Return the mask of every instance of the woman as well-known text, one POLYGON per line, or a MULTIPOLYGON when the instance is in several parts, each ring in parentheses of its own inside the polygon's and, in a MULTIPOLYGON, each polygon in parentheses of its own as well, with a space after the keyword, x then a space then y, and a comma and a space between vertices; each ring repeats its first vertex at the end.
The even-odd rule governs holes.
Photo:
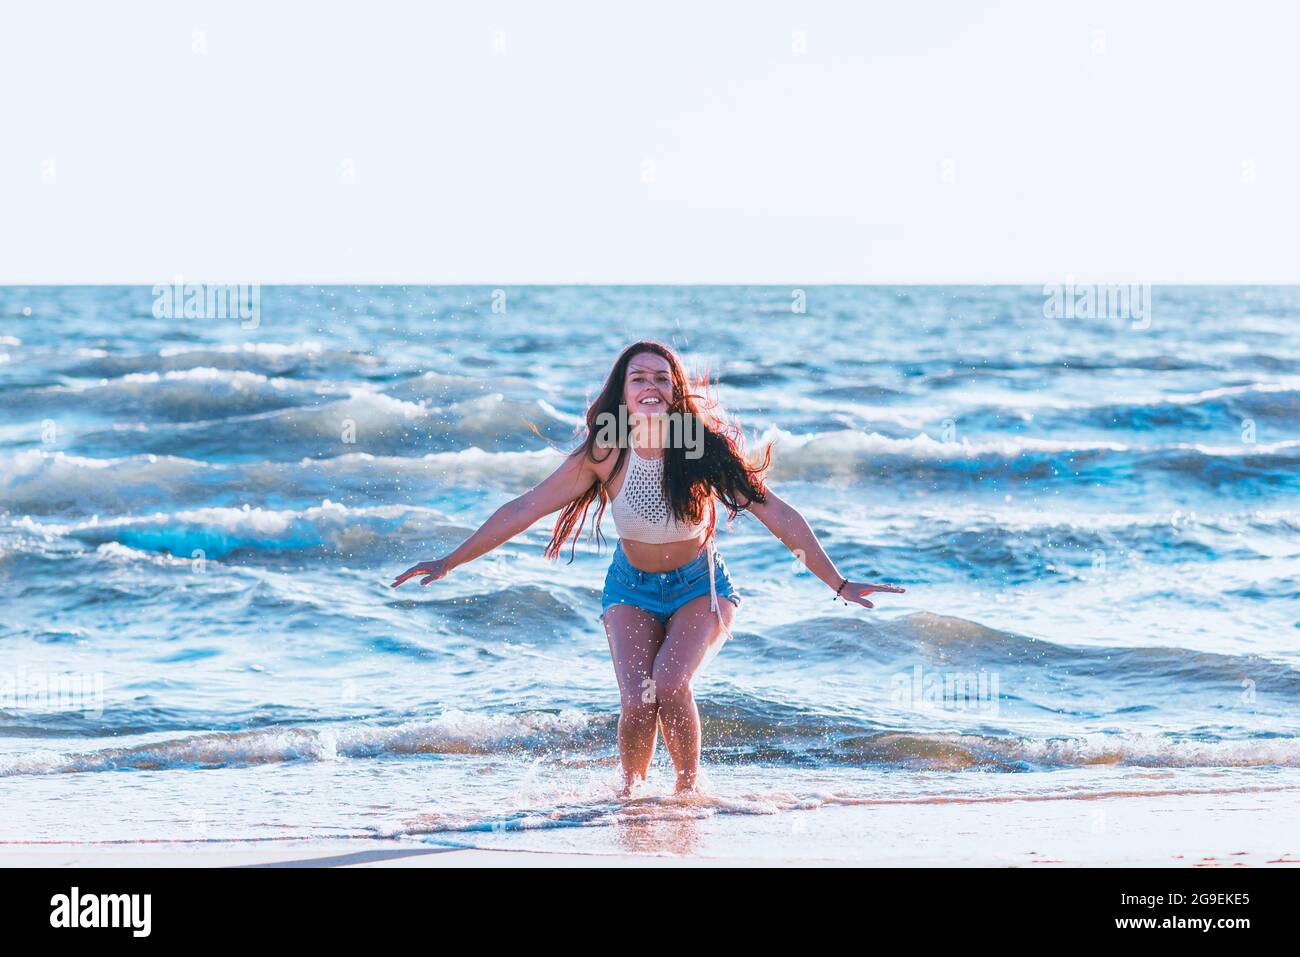
POLYGON ((728 507, 729 521, 746 508, 840 598, 871 608, 868 594, 905 589, 843 579, 804 518, 766 486, 762 477, 770 464, 771 446, 759 467, 745 461, 739 431, 702 408, 674 351, 659 342, 642 341, 625 348, 587 414, 588 436, 545 481, 497 510, 475 533, 445 558, 419 563, 395 578, 393 588, 418 575, 425 586, 507 541, 561 508, 546 555, 556 559, 565 540, 584 524, 590 503, 601 498, 594 524, 597 536, 606 502, 610 502, 619 538, 602 594, 602 615, 621 696, 618 736, 626 797, 647 777, 660 724, 676 771, 678 792, 696 790, 700 750, 700 719, 690 684, 702 665, 720 649, 741 600, 714 545, 717 499, 728 507))

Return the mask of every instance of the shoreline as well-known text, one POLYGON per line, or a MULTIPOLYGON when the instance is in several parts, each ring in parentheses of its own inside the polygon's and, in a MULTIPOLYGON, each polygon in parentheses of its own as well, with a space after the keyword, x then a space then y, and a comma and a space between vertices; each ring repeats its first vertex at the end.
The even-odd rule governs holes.
POLYGON ((200 846, 178 842, 176 847, 159 846, 166 843, 99 845, 70 843, 25 846, 21 851, 10 845, 0 849, 0 868, 304 868, 578 867, 854 867, 979 869, 983 868, 1062 867, 1275 868, 1300 867, 1300 856, 1279 851, 1274 853, 1242 851, 1204 858, 1189 854, 1108 861, 1085 860, 1071 861, 1042 855, 1022 862, 995 860, 960 862, 910 859, 836 860, 817 856, 772 858, 633 853, 581 853, 530 849, 433 847, 395 839, 375 838, 380 847, 363 849, 357 846, 362 839, 309 839, 275 842, 274 848, 258 842, 216 841, 200 846))
POLYGON ((1300 819, 1288 812, 1294 805, 1294 791, 1060 798, 1052 801, 1014 800, 989 804, 945 803, 826 807, 777 815, 725 815, 694 821, 626 821, 596 828, 542 827, 505 832, 445 832, 423 836, 292 837, 95 841, 0 841, 0 868, 137 867, 789 867, 1039 867, 1300 868, 1300 819))

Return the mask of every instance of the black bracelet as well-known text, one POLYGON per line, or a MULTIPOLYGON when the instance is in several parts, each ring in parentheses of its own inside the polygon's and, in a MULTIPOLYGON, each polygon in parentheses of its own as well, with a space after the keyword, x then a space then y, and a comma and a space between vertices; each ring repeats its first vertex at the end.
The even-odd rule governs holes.
POLYGON ((847 578, 842 580, 840 586, 836 590, 833 599, 840 596, 840 593, 847 583, 847 578))

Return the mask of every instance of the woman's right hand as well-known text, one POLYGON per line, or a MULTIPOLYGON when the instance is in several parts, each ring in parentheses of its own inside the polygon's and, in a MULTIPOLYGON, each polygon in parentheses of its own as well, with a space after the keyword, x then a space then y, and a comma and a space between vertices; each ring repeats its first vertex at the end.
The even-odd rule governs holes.
POLYGON ((446 558, 431 561, 418 563, 404 572, 392 582, 391 587, 396 588, 411 578, 423 575, 420 585, 426 585, 433 581, 443 578, 452 569, 446 558))

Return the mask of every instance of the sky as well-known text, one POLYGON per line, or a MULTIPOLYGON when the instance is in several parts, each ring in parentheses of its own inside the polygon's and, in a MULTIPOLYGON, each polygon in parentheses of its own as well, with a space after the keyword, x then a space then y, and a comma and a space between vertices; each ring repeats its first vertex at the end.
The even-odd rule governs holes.
POLYGON ((73 2, 8 6, 0 40, 0 283, 302 282, 307 283, 671 283, 1300 282, 1300 130, 1293 101, 1300 88, 1300 7, 1284 2, 691 2, 622 3, 528 2, 73 2))

